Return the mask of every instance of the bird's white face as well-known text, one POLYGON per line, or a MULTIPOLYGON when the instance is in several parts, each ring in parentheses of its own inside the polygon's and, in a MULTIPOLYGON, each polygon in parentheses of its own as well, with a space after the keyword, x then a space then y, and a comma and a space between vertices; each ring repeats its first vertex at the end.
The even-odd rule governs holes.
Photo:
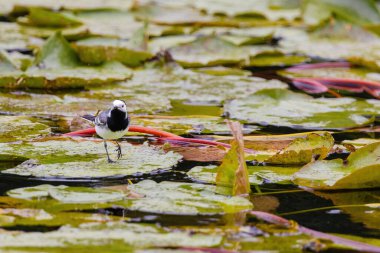
POLYGON ((113 108, 114 108, 126 113, 127 111, 125 102, 121 100, 114 100, 113 103, 113 108))

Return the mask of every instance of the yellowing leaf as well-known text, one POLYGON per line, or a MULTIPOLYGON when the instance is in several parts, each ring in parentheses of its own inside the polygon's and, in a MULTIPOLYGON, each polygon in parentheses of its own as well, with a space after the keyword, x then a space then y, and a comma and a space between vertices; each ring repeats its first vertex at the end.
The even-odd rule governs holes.
POLYGON ((222 164, 218 168, 216 177, 216 181, 217 185, 222 186, 231 186, 232 190, 231 195, 237 195, 246 194, 250 192, 250 185, 248 175, 248 171, 247 166, 245 161, 244 148, 244 142, 240 123, 236 122, 229 122, 229 125, 234 136, 234 140, 232 142, 231 148, 223 159, 222 164))

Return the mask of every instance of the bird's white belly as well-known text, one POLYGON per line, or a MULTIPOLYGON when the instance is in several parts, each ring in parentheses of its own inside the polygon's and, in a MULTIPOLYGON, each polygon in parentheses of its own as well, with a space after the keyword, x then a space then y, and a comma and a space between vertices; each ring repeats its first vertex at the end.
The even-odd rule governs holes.
POLYGON ((95 126, 96 133, 101 137, 106 140, 113 140, 118 139, 125 135, 128 131, 128 128, 122 131, 119 131, 113 132, 105 127, 97 126, 95 126))

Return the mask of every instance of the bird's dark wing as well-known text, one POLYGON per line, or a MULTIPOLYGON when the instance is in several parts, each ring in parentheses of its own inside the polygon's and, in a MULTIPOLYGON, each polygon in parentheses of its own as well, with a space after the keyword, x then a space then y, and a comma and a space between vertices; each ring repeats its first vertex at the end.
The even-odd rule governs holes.
POLYGON ((87 114, 86 115, 80 116, 82 118, 93 123, 94 123, 96 116, 87 114))
POLYGON ((97 116, 96 116, 94 121, 95 125, 102 126, 102 125, 106 125, 107 123, 107 119, 109 112, 109 110, 108 110, 100 112, 97 116))

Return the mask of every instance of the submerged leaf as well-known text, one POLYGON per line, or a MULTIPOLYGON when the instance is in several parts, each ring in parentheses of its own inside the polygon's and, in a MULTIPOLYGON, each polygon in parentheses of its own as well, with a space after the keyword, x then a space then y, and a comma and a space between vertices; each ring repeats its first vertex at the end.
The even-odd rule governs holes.
POLYGON ((363 147, 352 153, 347 159, 347 161, 343 161, 342 159, 337 159, 325 161, 317 161, 310 163, 302 168, 299 172, 295 173, 293 180, 298 185, 320 190, 339 189, 349 189, 372 188, 378 187, 380 183, 380 167, 379 163, 380 151, 380 143, 377 142, 363 147))

